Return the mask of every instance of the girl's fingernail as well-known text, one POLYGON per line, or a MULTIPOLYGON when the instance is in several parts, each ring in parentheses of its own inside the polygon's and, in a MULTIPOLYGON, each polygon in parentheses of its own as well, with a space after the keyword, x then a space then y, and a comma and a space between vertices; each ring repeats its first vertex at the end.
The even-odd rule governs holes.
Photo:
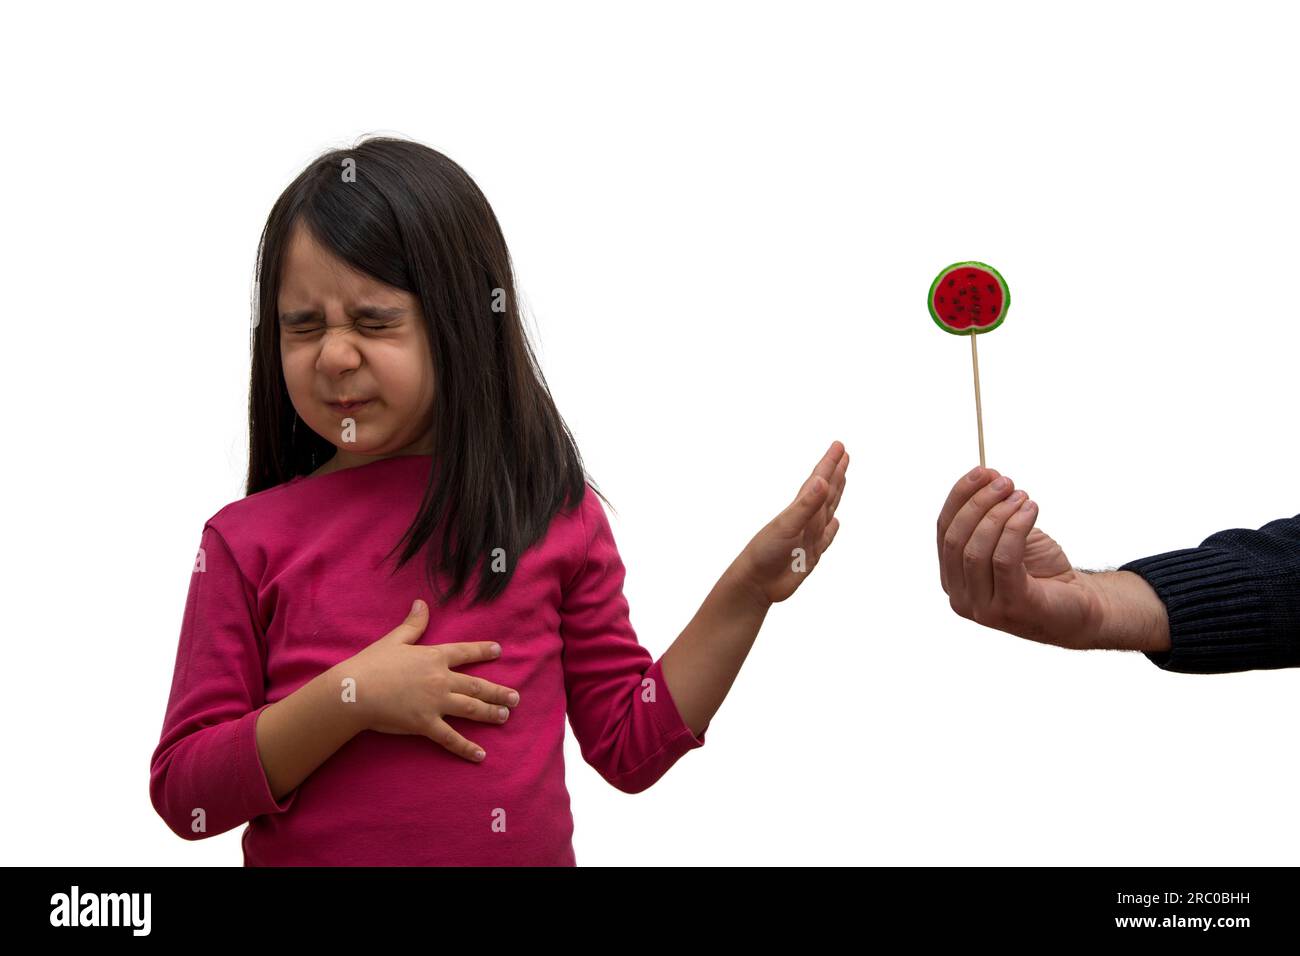
POLYGON ((1005 477, 1000 477, 992 483, 992 489, 995 491, 1000 491, 1005 489, 1008 485, 1008 479, 1005 477))
POLYGON ((482 760, 484 757, 484 752, 481 750, 474 751, 474 756, 476 760, 482 760))
POLYGON ((1027 497, 1025 493, 1021 490, 1017 490, 1010 495, 1008 499, 1009 503, 1014 503, 1018 502, 1023 498, 1027 497))
POLYGON ((974 481, 978 479, 983 472, 982 466, 974 469, 966 476, 969 480, 974 481))
POLYGON ((511 692, 508 696, 508 701, 511 706, 516 706, 519 701, 519 696, 516 692, 511 692))
POLYGON ((1021 506, 1020 510, 1024 512, 1029 512, 1035 510, 1037 506, 1032 500, 1026 500, 1024 504, 1021 506))
POLYGON ((509 715, 509 711, 504 707, 498 707, 498 720, 504 721, 508 719, 509 715))

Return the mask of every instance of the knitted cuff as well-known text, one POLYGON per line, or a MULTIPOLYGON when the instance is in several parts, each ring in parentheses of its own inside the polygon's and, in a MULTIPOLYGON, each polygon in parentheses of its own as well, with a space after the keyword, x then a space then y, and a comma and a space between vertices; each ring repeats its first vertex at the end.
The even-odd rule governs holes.
POLYGON ((1209 547, 1176 550, 1131 561, 1116 570, 1136 572, 1148 582, 1167 607, 1172 650, 1161 652, 1145 652, 1148 659, 1163 670, 1185 673, 1221 673, 1300 666, 1300 594, 1294 581, 1284 575, 1264 573, 1241 559, 1233 551, 1209 547))

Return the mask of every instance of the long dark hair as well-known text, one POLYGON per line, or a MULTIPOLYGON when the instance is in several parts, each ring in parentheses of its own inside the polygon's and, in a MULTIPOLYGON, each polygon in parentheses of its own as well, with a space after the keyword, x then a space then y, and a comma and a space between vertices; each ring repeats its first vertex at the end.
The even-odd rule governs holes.
POLYGON ((428 577, 440 604, 462 592, 475 568, 502 547, 507 558, 505 573, 481 573, 472 603, 492 601, 505 590, 524 551, 543 536, 556 513, 579 504, 588 481, 576 443, 558 411, 523 328, 510 256, 499 223, 481 190, 457 163, 429 147, 397 137, 372 137, 320 155, 282 193, 271 210, 259 243, 249 413, 250 448, 246 495, 312 472, 329 458, 335 447, 299 420, 284 381, 280 350, 278 299, 281 267, 294 226, 302 224, 320 244, 357 270, 417 297, 428 333, 434 376, 433 467, 418 515, 397 545, 406 542, 398 569, 437 534, 428 556, 428 577), (440 573, 450 575, 453 586, 444 597, 436 581, 440 573))

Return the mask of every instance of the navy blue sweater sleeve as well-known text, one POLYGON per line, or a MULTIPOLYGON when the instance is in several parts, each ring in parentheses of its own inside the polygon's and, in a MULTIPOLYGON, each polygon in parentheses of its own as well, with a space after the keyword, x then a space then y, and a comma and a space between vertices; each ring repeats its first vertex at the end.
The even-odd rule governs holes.
POLYGON ((1300 514, 1292 518, 1275 520, 1258 529, 1229 529, 1212 534, 1198 547, 1171 551, 1131 561, 1119 568, 1139 574, 1151 585, 1167 607, 1172 649, 1145 655, 1163 670, 1186 673, 1219 673, 1300 666, 1300 514))

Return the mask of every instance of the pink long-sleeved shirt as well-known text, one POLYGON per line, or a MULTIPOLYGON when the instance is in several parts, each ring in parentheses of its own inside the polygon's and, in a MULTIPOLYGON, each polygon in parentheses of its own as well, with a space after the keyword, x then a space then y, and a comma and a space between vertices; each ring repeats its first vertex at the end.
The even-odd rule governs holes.
POLYGON ((563 743, 566 710, 585 760, 616 788, 632 794, 648 788, 687 751, 703 746, 678 713, 658 662, 636 640, 622 588, 625 573, 604 509, 589 486, 581 506, 555 516, 544 538, 523 554, 505 594, 494 602, 470 609, 467 593, 439 609, 425 579, 424 550, 394 575, 397 553, 385 559, 418 510, 431 468, 431 455, 391 457, 319 476, 301 477, 229 504, 206 522, 187 600, 162 736, 151 760, 150 794, 154 807, 174 833, 196 840, 248 823, 242 841, 245 865, 574 865, 573 824, 564 776, 563 743), (516 689, 521 700, 501 726, 450 716, 447 723, 488 753, 480 764, 463 759, 426 737, 362 731, 277 803, 270 790, 256 743, 255 726, 261 711, 401 624, 417 596, 429 604, 429 624, 417 644, 496 640, 503 648, 498 659, 455 668, 516 689))

